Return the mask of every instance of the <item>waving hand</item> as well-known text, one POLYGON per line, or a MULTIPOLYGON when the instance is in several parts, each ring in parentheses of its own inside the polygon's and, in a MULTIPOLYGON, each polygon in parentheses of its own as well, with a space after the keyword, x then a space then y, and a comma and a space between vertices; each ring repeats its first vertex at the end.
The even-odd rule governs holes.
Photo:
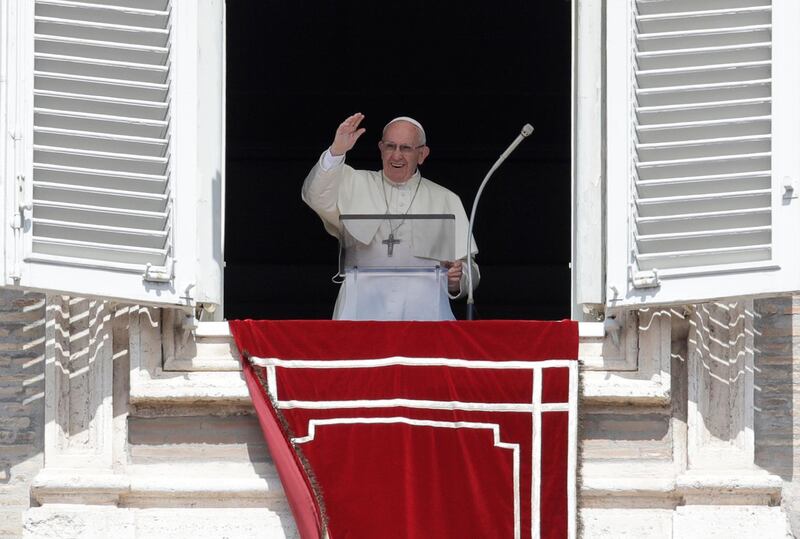
POLYGON ((331 154, 335 156, 343 155, 353 147, 358 139, 367 129, 358 127, 364 118, 364 114, 360 113, 356 113, 344 120, 339 126, 336 131, 335 137, 330 149, 331 154))

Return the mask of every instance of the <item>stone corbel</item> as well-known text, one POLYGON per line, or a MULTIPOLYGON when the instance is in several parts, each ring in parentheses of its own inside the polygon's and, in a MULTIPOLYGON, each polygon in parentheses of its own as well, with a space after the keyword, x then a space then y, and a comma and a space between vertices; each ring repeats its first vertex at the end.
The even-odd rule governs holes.
POLYGON ((227 322, 200 322, 193 331, 187 330, 181 322, 182 312, 175 309, 164 309, 162 334, 164 355, 163 370, 168 371, 186 371, 190 372, 205 371, 237 371, 241 369, 236 348, 229 331, 227 322))
POLYGON ((676 314, 669 310, 651 309, 618 313, 617 318, 620 328, 619 346, 603 331, 602 324, 596 326, 593 333, 581 331, 581 346, 579 354, 582 364, 582 397, 586 402, 611 404, 622 403, 634 403, 648 405, 667 404, 670 399, 670 341, 672 317, 676 314))
POLYGON ((711 303, 694 306, 690 316, 687 365, 688 369, 688 394, 685 469, 676 477, 676 491, 684 502, 675 510, 674 531, 687 530, 701 534, 720 524, 735 526, 739 536, 776 536, 769 533, 783 534, 786 530, 779 508, 782 480, 755 465, 754 414, 754 351, 753 300, 743 300, 733 303, 711 303))
POLYGON ((126 311, 119 311, 109 302, 59 296, 48 296, 46 311, 45 374, 45 466, 32 482, 31 495, 40 503, 116 503, 129 487, 127 479, 119 473, 125 450, 124 430, 117 429, 115 400, 124 400, 123 392, 127 390, 123 380, 115 384, 115 363, 127 360, 113 338, 115 331, 127 323, 126 311))

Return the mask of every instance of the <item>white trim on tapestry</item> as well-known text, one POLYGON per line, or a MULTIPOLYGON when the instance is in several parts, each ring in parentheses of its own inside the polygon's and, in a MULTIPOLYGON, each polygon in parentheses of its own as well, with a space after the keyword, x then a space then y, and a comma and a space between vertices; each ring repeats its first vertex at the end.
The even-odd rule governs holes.
POLYGON ((276 367, 272 365, 265 367, 266 372, 267 382, 267 387, 270 394, 274 400, 278 400, 277 378, 276 367))
POLYGON ((578 398, 579 376, 578 364, 569 366, 569 371, 568 422, 567 491, 568 535, 569 539, 577 538, 577 494, 576 490, 577 476, 577 452, 578 430, 578 398))
MULTIPOLYGON (((531 538, 540 538, 541 506, 541 488, 542 414, 550 412, 568 413, 567 492, 568 538, 576 537, 575 519, 576 515, 576 462, 578 375, 578 364, 575 360, 511 361, 495 361, 440 358, 412 358, 398 357, 366 360, 284 360, 276 358, 250 358, 254 366, 265 367, 268 387, 279 409, 303 409, 316 410, 405 408, 427 410, 458 410, 468 412, 502 412, 531 414, 531 538), (442 366, 481 369, 523 369, 531 371, 532 379, 531 403, 491 403, 395 398, 388 399, 316 400, 278 400, 279 385, 277 373, 278 368, 301 368, 334 369, 365 367, 385 367, 396 366, 442 366), (569 401, 542 403, 544 369, 569 368, 569 401)), ((499 425, 490 423, 452 422, 394 417, 351 418, 310 419, 307 424, 308 435, 292 439, 295 443, 302 444, 314 439, 316 426, 341 424, 390 423, 404 423, 417 426, 449 426, 453 428, 493 428, 497 447, 516 448, 514 453, 515 525, 515 539, 521 534, 519 490, 521 482, 519 467, 520 445, 500 442, 499 425)))
MULTIPOLYGON (((491 403, 410 399, 396 398, 394 399, 374 399, 309 401, 303 400, 276 400, 276 406, 281 409, 315 409, 313 410, 352 408, 389 408, 398 407, 420 409, 428 409, 497 412, 531 413, 535 411, 533 403, 491 403)), ((569 412, 569 407, 568 403, 541 403, 540 412, 569 412)), ((274 388, 270 386, 270 392, 274 388)))
POLYGON ((539 539, 540 533, 541 475, 541 413, 536 413, 536 410, 541 410, 542 387, 542 371, 541 369, 532 371, 532 390, 531 401, 535 411, 531 415, 531 433, 532 437, 531 444, 531 534, 532 539, 539 539))
POLYGON ((462 428, 491 430, 493 435, 494 447, 512 450, 513 468, 514 512, 514 539, 520 539, 521 535, 520 516, 520 450, 520 445, 500 441, 500 428, 499 424, 470 422, 450 422, 430 420, 419 420, 400 416, 401 417, 349 418, 313 419, 308 422, 308 435, 304 437, 292 438, 293 443, 302 444, 314 440, 317 426, 323 426, 345 424, 390 424, 401 423, 413 426, 425 426, 437 428, 450 428, 457 429, 462 428))
POLYGON ((569 403, 565 402, 561 403, 540 403, 540 412, 544 413, 551 412, 569 412, 569 403))
POLYGON ((376 359, 310 360, 285 359, 275 358, 262 358, 250 355, 250 360, 253 365, 261 367, 274 366, 285 368, 347 369, 358 368, 369 368, 391 366, 438 366, 459 367, 477 369, 519 369, 567 367, 576 361, 567 359, 493 361, 444 358, 412 357, 396 356, 376 359))

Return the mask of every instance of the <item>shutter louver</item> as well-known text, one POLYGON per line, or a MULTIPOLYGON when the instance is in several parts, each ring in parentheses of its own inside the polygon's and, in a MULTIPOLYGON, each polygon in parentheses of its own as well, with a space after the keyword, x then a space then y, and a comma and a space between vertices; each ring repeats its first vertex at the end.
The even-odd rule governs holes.
POLYGON ((29 259, 58 261, 144 273, 146 265, 168 268, 172 254, 170 158, 170 0, 35 0, 32 235, 29 259))
POLYGON ((658 278, 689 274, 733 264, 740 268, 773 259, 772 181, 771 160, 772 130, 771 108, 772 16, 770 0, 635 0, 632 84, 633 113, 632 214, 631 270, 634 287, 639 273, 657 272, 658 278))

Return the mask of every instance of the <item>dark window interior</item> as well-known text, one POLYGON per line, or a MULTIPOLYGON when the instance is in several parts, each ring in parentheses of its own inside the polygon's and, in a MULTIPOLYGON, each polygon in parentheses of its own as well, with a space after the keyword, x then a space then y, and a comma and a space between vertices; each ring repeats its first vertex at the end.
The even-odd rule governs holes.
MULTIPOLYGON (((338 123, 353 112, 364 112, 367 131, 346 161, 357 168, 381 168, 377 145, 383 125, 394 116, 407 115, 418 119, 426 128, 431 155, 422 168, 423 175, 460 195, 468 214, 476 191, 486 172, 527 121, 537 129, 494 175, 481 200, 475 230, 483 281, 475 294, 480 319, 558 319, 570 316, 570 4, 568 0, 486 2, 469 0, 457 3, 408 0, 403 2, 278 0, 263 2, 227 0, 227 130, 225 318, 309 319, 330 317, 338 287, 330 281, 336 270, 337 241, 325 232, 320 220, 299 198, 302 181, 322 151, 329 146, 338 123)), ((463 318, 463 301, 453 306, 457 317, 463 318)))

